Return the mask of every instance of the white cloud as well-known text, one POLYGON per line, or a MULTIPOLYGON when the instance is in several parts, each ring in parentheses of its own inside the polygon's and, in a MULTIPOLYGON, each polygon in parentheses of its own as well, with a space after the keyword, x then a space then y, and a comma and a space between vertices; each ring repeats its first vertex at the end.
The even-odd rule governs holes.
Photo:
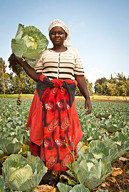
POLYGON ((86 72, 85 75, 89 82, 92 82, 94 86, 95 81, 100 78, 105 77, 106 78, 110 78, 108 74, 106 74, 101 70, 97 68, 91 68, 90 71, 86 72))

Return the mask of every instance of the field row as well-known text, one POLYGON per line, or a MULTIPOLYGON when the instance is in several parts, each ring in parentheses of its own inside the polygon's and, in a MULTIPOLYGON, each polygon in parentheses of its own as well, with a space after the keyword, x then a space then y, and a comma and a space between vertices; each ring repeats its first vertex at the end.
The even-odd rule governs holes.
MULTIPOLYGON (((68 177, 64 176, 66 182, 62 184, 62 180, 58 182, 57 187, 60 192, 75 192, 79 191, 88 192, 92 191, 103 192, 107 192, 112 190, 112 186, 103 187, 101 185, 108 177, 112 175, 113 171, 113 163, 117 161, 121 157, 129 153, 129 103, 107 103, 92 102, 92 113, 88 115, 85 115, 84 102, 77 100, 76 102, 76 106, 81 125, 83 132, 83 137, 81 141, 78 146, 78 157, 73 163, 69 165, 69 171, 67 171, 68 177)), ((28 159, 24 159, 19 154, 24 154, 28 151, 29 137, 29 129, 24 125, 26 124, 32 100, 22 100, 22 104, 18 107, 17 104, 16 99, 0 99, 0 149, 4 152, 0 153, 1 157, 6 155, 10 157, 8 157, 3 165, 3 172, 0 178, 0 185, 10 189, 21 190, 27 187, 25 191, 34 187, 34 186, 38 184, 31 180, 35 171, 40 175, 39 179, 47 171, 45 166, 40 164, 40 160, 35 160, 33 157, 29 156, 28 159), (25 166, 24 171, 30 171, 30 177, 31 179, 27 178, 28 183, 25 186, 25 180, 20 177, 21 184, 12 183, 7 175, 9 174, 6 168, 7 165, 14 166, 13 170, 18 171, 20 167, 16 167, 16 161, 18 162, 17 164, 23 168, 25 166), (34 162, 37 161, 38 165, 34 164, 33 166, 31 162, 34 162), (41 168, 39 172, 38 166, 41 168), (26 168, 26 162, 28 166, 26 168)), ((121 189, 125 190, 129 185, 126 181, 126 175, 128 178, 129 166, 128 162, 125 167, 120 167, 125 172, 122 172, 124 179, 122 185, 117 179, 117 183, 120 185, 114 184, 113 190, 118 191, 121 189)), ((37 181, 39 181, 36 176, 37 181)))

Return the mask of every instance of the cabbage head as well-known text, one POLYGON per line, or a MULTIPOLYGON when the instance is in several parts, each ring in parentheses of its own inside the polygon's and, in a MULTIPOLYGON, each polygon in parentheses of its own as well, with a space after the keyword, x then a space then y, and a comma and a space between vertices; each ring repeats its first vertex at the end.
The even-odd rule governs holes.
POLYGON ((17 153, 21 150, 23 143, 23 135, 17 135, 18 132, 14 129, 12 127, 12 129, 10 128, 9 130, 5 129, 5 131, 1 132, 0 133, 0 147, 1 149, 4 153, 5 154, 7 155, 17 153))
POLYGON ((0 192, 6 192, 5 189, 5 185, 3 176, 0 175, 0 192))
POLYGON ((3 164, 2 170, 2 174, 4 178, 6 184, 6 188, 9 189, 16 191, 25 191, 34 189, 40 182, 42 178, 45 174, 47 171, 47 169, 44 164, 39 157, 37 157, 30 155, 26 158, 24 157, 20 154, 12 154, 7 158, 3 164))
POLYGON ((28 63, 29 64, 33 67, 34 67, 35 63, 36 60, 39 59, 41 52, 45 50, 46 49, 48 45, 48 41, 45 35, 43 35, 41 31, 35 27, 34 26, 30 26, 24 27, 24 25, 20 24, 19 24, 17 32, 14 39, 11 40, 11 45, 12 51, 17 57, 24 58, 28 63))

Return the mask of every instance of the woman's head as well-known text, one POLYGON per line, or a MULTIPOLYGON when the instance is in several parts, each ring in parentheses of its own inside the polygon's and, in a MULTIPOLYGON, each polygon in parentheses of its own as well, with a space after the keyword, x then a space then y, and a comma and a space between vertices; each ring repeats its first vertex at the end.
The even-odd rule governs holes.
POLYGON ((50 38, 52 41, 51 36, 51 35, 55 35, 55 33, 59 35, 64 35, 64 42, 63 43, 65 47, 69 47, 70 46, 69 39, 70 41, 69 33, 69 29, 68 28, 61 20, 57 19, 55 20, 51 23, 50 24, 48 28, 50 38))

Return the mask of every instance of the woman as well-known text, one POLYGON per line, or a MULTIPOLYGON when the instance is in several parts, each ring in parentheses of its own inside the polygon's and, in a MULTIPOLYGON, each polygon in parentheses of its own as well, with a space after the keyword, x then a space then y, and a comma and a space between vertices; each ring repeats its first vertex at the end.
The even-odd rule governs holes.
POLYGON ((69 40, 69 31, 67 26, 60 20, 56 19, 50 25, 48 29, 50 39, 53 45, 53 48, 45 50, 41 55, 34 68, 28 65, 28 63, 20 58, 15 56, 15 58, 29 76, 33 79, 38 82, 37 87, 34 98, 32 102, 27 124, 30 128, 30 144, 29 149, 34 156, 39 155, 41 159, 45 162, 45 164, 48 168, 48 170, 63 171, 67 170, 67 164, 73 161, 73 157, 76 153, 76 148, 78 143, 81 139, 83 135, 81 128, 76 110, 74 97, 77 84, 82 94, 85 98, 85 106, 86 114, 91 113, 91 104, 89 95, 84 75, 83 67, 77 50, 70 47, 69 40))

